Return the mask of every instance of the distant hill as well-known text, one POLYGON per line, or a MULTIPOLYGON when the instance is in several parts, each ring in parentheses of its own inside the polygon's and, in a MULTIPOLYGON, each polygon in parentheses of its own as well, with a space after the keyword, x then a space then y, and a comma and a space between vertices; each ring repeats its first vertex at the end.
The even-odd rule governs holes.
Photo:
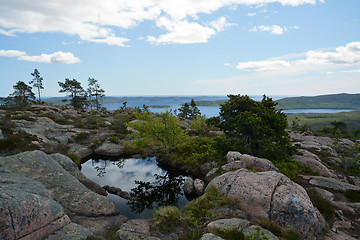
POLYGON ((281 108, 285 110, 290 109, 321 109, 319 108, 328 109, 360 109, 360 94, 350 94, 343 93, 339 94, 324 95, 308 97, 301 96, 303 97, 293 97, 285 98, 277 100, 278 104, 278 108, 281 108))

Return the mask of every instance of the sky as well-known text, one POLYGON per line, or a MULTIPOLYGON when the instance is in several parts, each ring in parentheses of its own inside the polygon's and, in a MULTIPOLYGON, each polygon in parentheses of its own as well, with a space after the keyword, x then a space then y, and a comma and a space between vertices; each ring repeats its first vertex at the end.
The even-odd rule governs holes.
POLYGON ((58 82, 64 82, 66 78, 77 79, 86 90, 89 77, 97 79, 107 96, 196 95, 224 95, 228 94, 309 96, 339 93, 360 93, 360 0, 120 0, 30 0, 0 0, 0 61, 1 81, 0 96, 5 97, 14 91, 13 86, 19 81, 29 83, 32 79, 31 73, 37 68, 43 80, 42 96, 62 96, 58 82))

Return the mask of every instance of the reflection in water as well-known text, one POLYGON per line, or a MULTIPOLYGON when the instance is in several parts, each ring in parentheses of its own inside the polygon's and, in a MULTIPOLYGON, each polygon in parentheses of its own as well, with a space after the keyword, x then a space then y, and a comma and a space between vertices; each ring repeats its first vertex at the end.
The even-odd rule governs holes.
POLYGON ((143 212, 145 208, 152 209, 156 206, 170 206, 168 205, 176 206, 178 205, 179 197, 182 192, 183 176, 172 176, 167 172, 163 177, 155 173, 155 180, 153 183, 141 181, 135 181, 138 186, 132 189, 131 195, 133 199, 129 203, 133 211, 138 213, 143 212))
POLYGON ((182 192, 182 177, 167 172, 157 166, 156 158, 130 158, 128 159, 119 159, 118 161, 102 160, 89 160, 82 164, 81 170, 86 177, 102 186, 107 185, 120 188, 124 191, 129 192, 134 197, 134 201, 129 201, 112 194, 107 195, 115 202, 122 215, 126 216, 131 219, 136 218, 148 218, 151 216, 153 207, 171 204, 172 205, 184 206, 187 201, 182 192))
POLYGON ((104 160, 106 161, 90 160, 92 161, 92 165, 97 172, 98 172, 97 176, 101 177, 105 177, 104 176, 106 172, 106 169, 110 163, 111 164, 115 165, 119 168, 123 168, 125 160, 126 159, 122 159, 117 161, 104 160))

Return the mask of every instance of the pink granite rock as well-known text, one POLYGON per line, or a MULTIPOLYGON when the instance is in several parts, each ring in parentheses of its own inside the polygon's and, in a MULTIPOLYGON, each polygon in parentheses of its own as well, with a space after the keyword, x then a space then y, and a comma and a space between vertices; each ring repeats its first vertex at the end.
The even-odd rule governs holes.
POLYGON ((325 225, 325 221, 319 211, 314 207, 305 190, 299 185, 293 182, 283 174, 273 171, 253 173, 244 169, 240 169, 234 172, 229 172, 215 178, 207 186, 215 186, 221 192, 231 200, 233 200, 240 206, 242 210, 246 212, 253 217, 258 218, 265 218, 276 222, 284 226, 293 227, 299 231, 304 236, 312 236, 321 233, 325 225))

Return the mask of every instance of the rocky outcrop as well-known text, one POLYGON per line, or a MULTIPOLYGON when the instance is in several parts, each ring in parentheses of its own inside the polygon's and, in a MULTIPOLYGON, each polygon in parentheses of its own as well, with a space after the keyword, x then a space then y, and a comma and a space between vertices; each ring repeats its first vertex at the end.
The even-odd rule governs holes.
POLYGON ((71 222, 68 216, 64 212, 62 206, 51 198, 47 190, 41 183, 14 173, 8 171, 0 167, 0 239, 83 239, 93 234, 88 230, 81 226, 71 222))
POLYGON ((291 131, 289 132, 290 138, 290 139, 293 145, 299 145, 301 148, 306 149, 312 149, 320 152, 323 151, 335 157, 339 156, 338 155, 336 151, 334 149, 335 145, 341 146, 346 149, 350 149, 354 144, 354 142, 350 140, 346 139, 338 139, 335 143, 333 139, 329 137, 325 137, 315 136, 311 134, 306 133, 302 133, 291 131))
POLYGON ((103 143, 102 145, 95 149, 95 154, 96 154, 104 156, 108 156, 112 157, 119 156, 122 154, 124 154, 124 149, 122 145, 117 144, 110 142, 106 141, 108 142, 103 143))
POLYGON ((119 239, 126 240, 137 240, 141 239, 146 240, 160 240, 159 238, 153 237, 150 236, 150 229, 148 220, 140 219, 135 219, 129 221, 122 225, 120 229, 117 232, 119 239))
POLYGON ((299 231, 304 236, 311 236, 321 233, 325 224, 325 220, 316 208, 312 204, 305 190, 299 185, 293 182, 288 178, 282 174, 277 172, 271 171, 254 173, 244 169, 240 169, 234 172, 228 172, 211 180, 207 187, 214 186, 229 199, 234 201, 239 205, 241 209, 247 212, 250 216, 258 218, 265 218, 276 222, 284 226, 293 227, 299 231))
POLYGON ((238 152, 231 151, 227 154, 226 158, 228 163, 232 165, 232 169, 236 169, 243 168, 251 169, 257 171, 279 171, 279 169, 278 168, 274 166, 272 162, 266 159, 262 158, 257 158, 257 157, 246 154, 242 154, 238 152))
POLYGON ((298 155, 294 155, 294 160, 300 163, 301 165, 308 166, 313 172, 323 176, 333 176, 333 175, 329 169, 322 163, 318 156, 306 150, 302 149, 300 149, 297 154, 298 155))
POLYGON ((81 159, 88 158, 93 154, 93 150, 89 147, 80 144, 74 143, 68 145, 69 147, 68 153, 74 153, 78 154, 81 159))
POLYGON ((341 181, 333 178, 329 178, 320 176, 309 176, 307 177, 306 177, 309 181, 310 184, 314 186, 332 190, 337 191, 345 192, 349 190, 353 190, 360 191, 360 187, 347 183, 341 181))
POLYGON ((107 196, 107 192, 101 186, 94 182, 90 180, 80 171, 75 163, 68 157, 64 155, 57 153, 55 154, 51 154, 50 156, 55 160, 68 172, 89 189, 94 192, 101 195, 106 196, 107 196))
MULTIPOLYGON (((259 226, 253 225, 247 220, 236 218, 233 218, 229 219, 222 219, 211 222, 207 225, 207 227, 210 231, 213 229, 235 229, 243 232, 245 239, 259 239, 278 240, 278 238, 272 233, 268 230, 264 229, 259 226)), ((211 234, 206 234, 201 238, 204 239, 222 239, 215 235, 211 234)))
POLYGON ((38 141, 40 145, 47 144, 53 145, 62 144, 67 144, 77 133, 76 129, 71 125, 62 125, 55 123, 52 119, 45 117, 35 117, 35 121, 19 120, 12 120, 18 130, 19 131, 23 131, 31 135, 36 136, 38 141))
POLYGON ((67 171, 50 155, 48 155, 40 151, 34 151, 30 152, 26 152, 6 157, 0 158, 0 161, 4 168, 22 175, 36 180, 42 183, 49 191, 49 195, 63 206, 67 210, 75 214, 87 216, 92 216, 115 215, 119 213, 113 202, 109 199, 95 193, 89 190, 67 171))

